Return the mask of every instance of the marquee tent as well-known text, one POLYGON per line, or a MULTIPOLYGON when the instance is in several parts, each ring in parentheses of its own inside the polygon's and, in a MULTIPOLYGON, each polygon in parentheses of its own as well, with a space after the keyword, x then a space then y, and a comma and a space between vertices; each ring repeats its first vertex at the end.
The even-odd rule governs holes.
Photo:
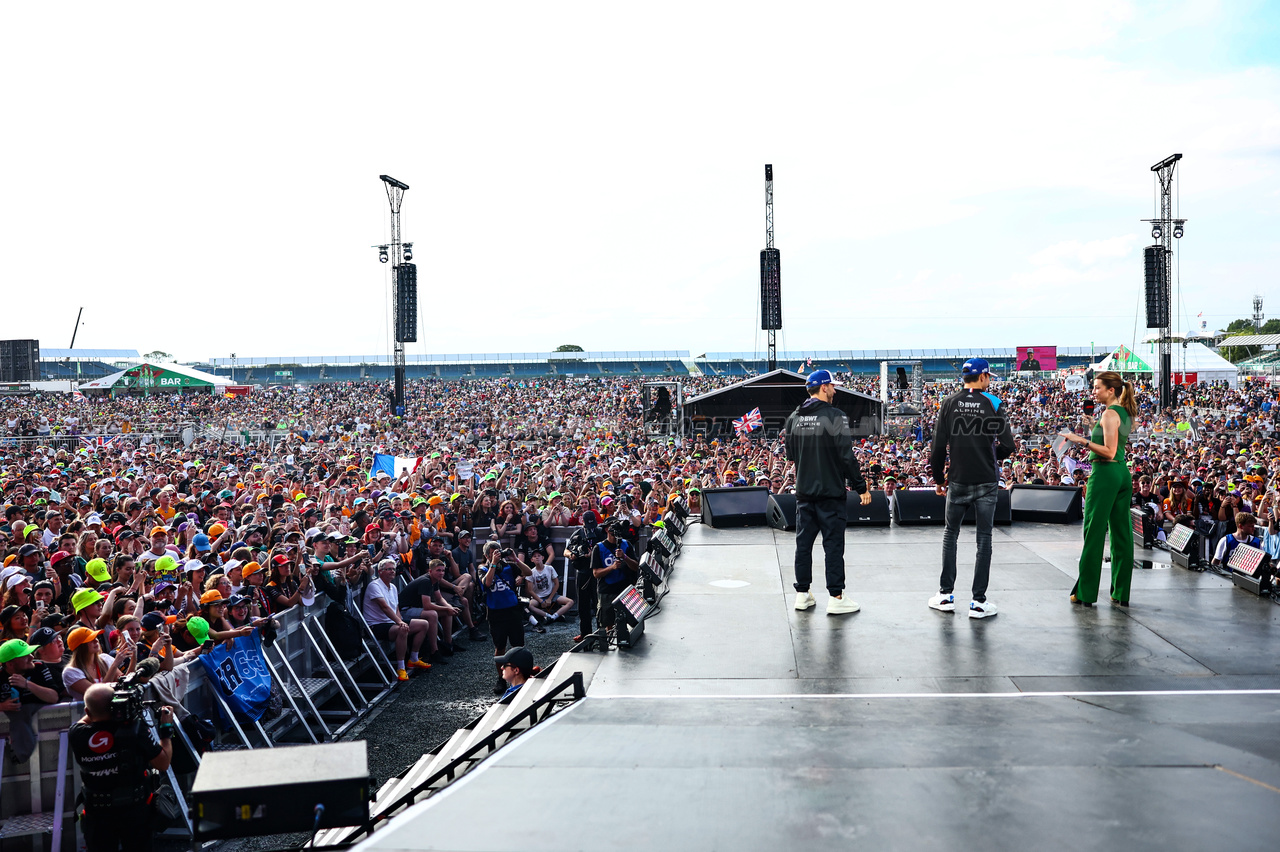
POLYGON ((228 384, 228 379, 188 367, 172 363, 143 363, 80 385, 79 390, 85 394, 145 394, 167 392, 223 392, 228 384))

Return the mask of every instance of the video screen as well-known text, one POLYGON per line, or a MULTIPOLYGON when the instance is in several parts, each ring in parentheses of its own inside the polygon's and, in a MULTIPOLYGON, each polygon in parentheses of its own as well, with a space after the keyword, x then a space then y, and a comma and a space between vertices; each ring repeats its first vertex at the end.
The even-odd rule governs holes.
POLYGON ((1018 346, 1016 350, 1017 371, 1052 371, 1057 369, 1056 354, 1056 346, 1018 346))

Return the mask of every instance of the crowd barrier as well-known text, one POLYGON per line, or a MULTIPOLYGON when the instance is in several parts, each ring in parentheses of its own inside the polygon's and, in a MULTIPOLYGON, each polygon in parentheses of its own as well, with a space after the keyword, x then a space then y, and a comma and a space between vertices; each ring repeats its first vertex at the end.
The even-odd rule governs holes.
MULTIPOLYGON (((325 617, 330 601, 320 594, 311 605, 300 604, 274 616, 279 625, 275 642, 263 649, 264 661, 281 690, 283 709, 277 718, 253 722, 234 716, 198 661, 186 664, 187 680, 181 703, 185 711, 221 726, 219 719, 231 720, 212 745, 213 750, 272 748, 284 743, 330 741, 346 732, 398 686, 386 647, 375 641, 352 599, 344 603, 361 628, 361 650, 353 660, 342 660, 325 629, 325 617)), ((83 714, 83 704, 72 702, 43 707, 30 715, 37 748, 28 761, 19 765, 2 752, 11 751, 9 714, 0 714, 0 833, 0 842, 30 836, 33 850, 49 849, 72 852, 78 847, 73 806, 79 790, 79 774, 68 750, 67 730, 83 714), (52 834, 53 846, 46 847, 42 838, 52 834)), ((553 527, 550 532, 563 593, 577 599, 576 578, 563 552, 574 527, 553 527)), ((491 531, 486 528, 476 529, 473 547, 478 556, 491 531)), ((639 551, 647 551, 649 529, 642 533, 639 551)))

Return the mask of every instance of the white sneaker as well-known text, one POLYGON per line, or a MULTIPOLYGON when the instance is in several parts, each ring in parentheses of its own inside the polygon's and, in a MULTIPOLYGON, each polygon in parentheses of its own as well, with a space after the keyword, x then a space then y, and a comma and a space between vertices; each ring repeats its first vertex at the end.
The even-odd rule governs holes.
POLYGON ((985 618, 997 615, 997 607, 991 600, 983 602, 971 601, 969 612, 969 618, 985 618))
POLYGON ((803 611, 811 608, 816 605, 816 600, 811 591, 797 592, 794 605, 794 609, 798 611, 803 611))
POLYGON ((955 603, 954 594, 946 594, 940 593, 930 598, 928 602, 928 606, 933 609, 945 612, 953 612, 955 608, 955 603))
POLYGON ((860 608, 859 604, 846 597, 839 597, 839 598, 832 596, 829 600, 827 611, 827 615, 833 615, 853 613, 857 612, 860 608))

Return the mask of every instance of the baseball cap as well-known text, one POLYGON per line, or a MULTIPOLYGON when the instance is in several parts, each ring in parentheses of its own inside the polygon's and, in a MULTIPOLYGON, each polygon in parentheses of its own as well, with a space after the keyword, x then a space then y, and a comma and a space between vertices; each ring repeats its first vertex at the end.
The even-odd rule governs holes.
POLYGON ((186 625, 187 630, 197 644, 202 645, 208 640, 210 627, 208 621, 203 618, 196 616, 188 619, 186 625))
POLYGON ((818 369, 809 374, 806 383, 806 387, 811 388, 819 387, 822 385, 832 383, 832 377, 830 371, 823 369, 818 369))
POLYGON ((211 548, 208 536, 202 533, 193 536, 192 544, 197 552, 208 552, 211 548))
POLYGON ((68 635, 66 644, 69 651, 73 651, 81 645, 87 642, 95 639, 101 634, 101 630, 92 630, 83 626, 72 629, 68 635))
POLYGON ((176 622, 176 616, 167 616, 155 610, 144 615, 141 620, 142 625, 144 630, 156 630, 163 624, 172 624, 176 622))
POLYGON ((964 363, 962 367, 962 375, 967 376, 978 376, 991 373, 989 364, 985 359, 979 358, 971 358, 964 363))
POLYGON ((0 663, 6 663, 21 657, 27 656, 33 653, 35 649, 25 641, 21 639, 16 638, 7 641, 0 645, 0 663))
POLYGON ((517 647, 512 649, 504 655, 496 659, 497 664, 507 664, 512 665, 526 674, 532 673, 534 666, 534 661, 532 653, 526 647, 517 647))
POLYGON ((223 602, 225 600, 220 592, 216 589, 210 589, 202 594, 199 600, 200 605, 204 605, 223 602))
POLYGON ((31 645, 35 647, 43 647, 53 641, 58 635, 57 631, 48 627, 40 627, 33 631, 28 638, 31 645))
POLYGON ((242 578, 246 579, 250 576, 264 569, 260 563, 256 562, 248 562, 242 569, 242 578))
POLYGON ((89 561, 84 568, 87 575, 97 582, 109 582, 111 578, 106 562, 100 558, 96 558, 89 561))

